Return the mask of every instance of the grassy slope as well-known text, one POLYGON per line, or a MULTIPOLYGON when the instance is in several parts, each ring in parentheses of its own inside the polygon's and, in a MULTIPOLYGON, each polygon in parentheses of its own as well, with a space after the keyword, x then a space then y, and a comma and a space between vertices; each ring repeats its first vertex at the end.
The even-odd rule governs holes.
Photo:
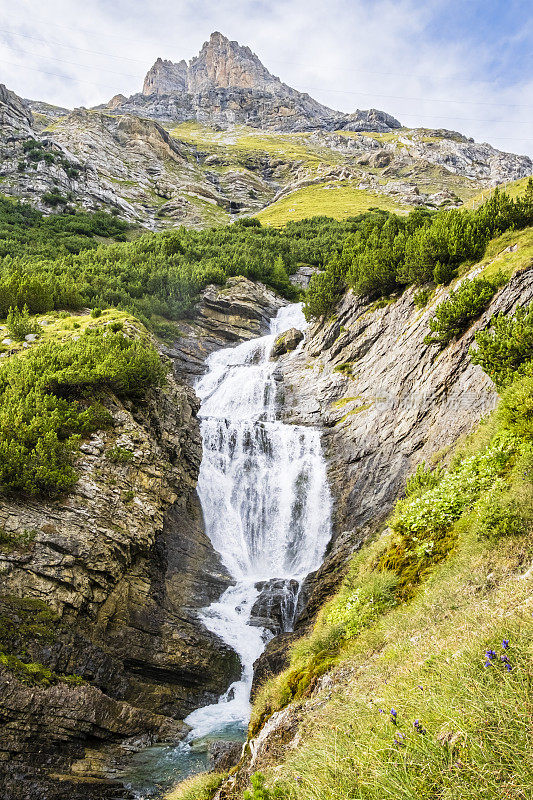
MULTIPOLYGON (((206 169, 222 173, 229 170, 246 171, 261 157, 278 158, 286 163, 287 180, 294 180, 289 171, 290 162, 303 166, 310 176, 318 175, 320 167, 333 167, 352 162, 352 158, 318 144, 309 133, 285 134, 265 131, 239 126, 230 131, 215 131, 191 121, 169 128, 172 136, 196 147, 202 152, 219 157, 220 163, 208 165, 206 169)), ((384 195, 358 190, 349 182, 326 182, 320 185, 300 189, 259 212, 258 217, 266 225, 281 225, 288 221, 300 219, 317 214, 327 214, 339 219, 362 212, 373 206, 396 211, 407 207, 384 195)), ((466 201, 478 192, 478 184, 466 178, 448 173, 444 168, 424 163, 413 162, 404 175, 401 167, 395 176, 382 178, 383 169, 365 167, 365 171, 374 175, 383 184, 390 180, 405 180, 416 183, 423 192, 432 193, 448 188, 466 201)), ((387 144, 395 144, 399 150, 405 150, 417 142, 438 142, 439 138, 429 136, 425 130, 403 130, 386 133, 356 133, 341 131, 336 134, 349 138, 365 136, 387 144)), ((283 184, 283 178, 281 173, 278 178, 283 184)))
POLYGON ((349 181, 342 181, 310 186, 298 190, 283 198, 260 212, 255 216, 265 225, 280 226, 289 221, 298 220, 318 215, 325 215, 338 219, 342 219, 362 213, 374 207, 395 212, 409 211, 410 207, 397 202, 393 198, 383 195, 364 190, 357 189, 355 185, 349 181))
MULTIPOLYGON (((389 613, 348 647, 339 661, 337 690, 329 697, 321 692, 317 710, 303 727, 301 743, 269 777, 272 783, 282 783, 294 798, 310 800, 401 797, 412 798, 527 798, 533 786, 532 742, 528 734, 531 672, 531 581, 521 579, 530 545, 526 535, 492 549, 479 542, 464 519, 459 530, 459 545, 451 557, 435 571, 415 600, 389 613), (501 641, 509 639, 513 672, 508 672, 500 665, 484 668, 484 652, 489 647, 502 654, 501 641), (413 726, 417 718, 427 733, 420 735, 413 726), (393 708, 399 713, 395 726, 388 712, 393 708)), ((371 546, 365 551, 369 565, 374 554, 371 546)))
MULTIPOLYGON (((500 185, 499 189, 503 191, 514 199, 524 194, 529 178, 525 177, 515 181, 500 185)), ((494 191, 494 187, 477 193, 465 203, 465 207, 471 209, 476 208, 488 200, 494 191)))

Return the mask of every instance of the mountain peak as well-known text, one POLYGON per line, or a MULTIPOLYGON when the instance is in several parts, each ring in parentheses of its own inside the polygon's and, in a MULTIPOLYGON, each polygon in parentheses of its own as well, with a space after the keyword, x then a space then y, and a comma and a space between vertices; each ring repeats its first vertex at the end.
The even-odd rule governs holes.
POLYGON ((211 34, 209 41, 205 42, 198 56, 192 59, 188 67, 189 81, 189 92, 196 93, 214 88, 219 89, 237 88, 242 89, 271 90, 274 85, 279 89, 280 81, 272 75, 264 66, 256 54, 248 47, 240 45, 237 41, 232 41, 218 31, 211 34))
POLYGON ((177 63, 159 57, 147 73, 141 95, 135 95, 117 106, 114 100, 112 110, 118 113, 134 113, 160 120, 182 121, 195 119, 203 124, 223 126, 242 124, 288 131, 345 128, 349 130, 366 130, 387 131, 401 126, 398 121, 383 112, 360 111, 347 115, 322 105, 307 94, 293 89, 268 71, 259 58, 250 48, 230 39, 219 31, 214 31, 203 45, 198 55, 187 64, 183 59, 177 63))

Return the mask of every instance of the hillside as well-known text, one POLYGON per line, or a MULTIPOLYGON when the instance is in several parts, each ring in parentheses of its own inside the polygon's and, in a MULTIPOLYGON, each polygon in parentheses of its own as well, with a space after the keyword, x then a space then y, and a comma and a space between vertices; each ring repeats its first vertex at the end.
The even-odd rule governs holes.
POLYGON ((230 223, 241 216, 257 215, 274 226, 312 214, 327 213, 339 218, 370 208, 438 207, 465 203, 494 186, 530 176, 533 170, 530 158, 504 153, 485 143, 480 144, 454 131, 402 127, 399 121, 376 109, 344 114, 327 108, 272 76, 252 51, 215 32, 191 63, 158 60, 147 74, 142 91, 128 98, 120 94, 98 108, 69 110, 37 101, 24 101, 3 87, 0 93, 0 146, 2 193, 28 200, 48 213, 67 208, 111 210, 125 220, 153 229, 185 225, 196 228, 230 223), (342 191, 330 194, 330 187, 340 186, 342 191))

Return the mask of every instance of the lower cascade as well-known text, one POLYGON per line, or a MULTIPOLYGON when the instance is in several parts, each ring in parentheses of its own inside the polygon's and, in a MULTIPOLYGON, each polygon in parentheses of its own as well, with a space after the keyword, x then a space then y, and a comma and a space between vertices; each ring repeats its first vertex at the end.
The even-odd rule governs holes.
POLYGON ((254 604, 266 587, 271 587, 270 600, 274 594, 282 630, 290 630, 293 624, 299 587, 306 575, 320 565, 330 536, 331 502, 319 432, 313 428, 286 424, 277 418, 279 408, 277 382, 275 378, 276 363, 269 359, 276 336, 292 327, 305 328, 306 323, 299 303, 281 309, 271 323, 270 334, 212 354, 208 360, 208 371, 194 387, 201 401, 200 413, 203 451, 198 488, 207 533, 235 582, 218 600, 203 611, 202 622, 238 653, 242 664, 242 675, 215 704, 198 709, 185 719, 192 728, 188 741, 208 736, 234 734, 244 730, 250 715, 250 694, 254 663, 273 634, 251 618, 254 604))

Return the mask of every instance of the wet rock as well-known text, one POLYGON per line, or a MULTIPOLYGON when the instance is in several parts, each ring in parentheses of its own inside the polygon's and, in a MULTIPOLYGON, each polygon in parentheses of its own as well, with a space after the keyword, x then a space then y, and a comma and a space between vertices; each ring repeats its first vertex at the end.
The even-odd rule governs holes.
POLYGON ((254 663, 254 675, 251 695, 253 699, 262 685, 268 680, 281 672, 288 667, 290 659, 290 646, 303 634, 299 632, 288 631, 277 635, 267 643, 264 651, 254 663))
POLYGON ((271 355, 271 359, 276 359, 280 356, 288 352, 295 350, 300 342, 305 338, 303 332, 295 328, 292 328, 278 336, 272 348, 271 355))
POLYGON ((228 741, 217 741, 210 743, 208 749, 209 761, 211 769, 220 772, 227 772, 239 762, 243 747, 242 742, 228 741))
POLYGON ((263 627, 275 635, 291 629, 293 623, 299 586, 298 581, 291 579, 273 579, 259 582, 254 585, 260 593, 252 608, 250 615, 250 624, 259 627, 263 627))

